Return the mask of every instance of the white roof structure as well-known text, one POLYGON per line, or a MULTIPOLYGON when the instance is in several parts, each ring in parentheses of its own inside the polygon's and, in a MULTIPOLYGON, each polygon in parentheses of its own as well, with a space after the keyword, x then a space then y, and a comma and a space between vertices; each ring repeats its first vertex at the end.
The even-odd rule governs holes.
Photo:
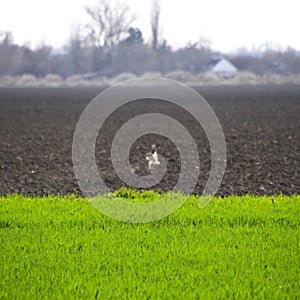
POLYGON ((237 72, 238 70, 231 62, 224 58, 220 60, 212 67, 211 71, 214 73, 221 74, 233 74, 237 72))

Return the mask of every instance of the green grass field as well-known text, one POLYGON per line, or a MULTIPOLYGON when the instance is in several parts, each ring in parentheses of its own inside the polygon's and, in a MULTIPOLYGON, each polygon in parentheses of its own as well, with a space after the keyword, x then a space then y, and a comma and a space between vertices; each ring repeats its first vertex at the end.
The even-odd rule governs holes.
MULTIPOLYGON (((1 270, 0 299, 300 299, 300 196, 255 197, 251 196, 240 197, 216 198, 204 208, 199 209, 197 196, 188 198, 184 205, 170 216, 154 222, 142 224, 125 223, 111 219, 100 213, 86 200, 73 196, 63 197, 26 198, 17 195, 0 198, 1 252, 1 270)), ((154 192, 143 194, 122 190, 119 195, 136 202, 159 197, 154 192)))

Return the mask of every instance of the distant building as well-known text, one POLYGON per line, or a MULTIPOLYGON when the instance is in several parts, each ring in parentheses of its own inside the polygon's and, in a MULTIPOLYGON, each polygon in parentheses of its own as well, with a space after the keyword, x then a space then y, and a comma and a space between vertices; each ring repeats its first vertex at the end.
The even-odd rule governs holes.
POLYGON ((278 74, 282 75, 286 75, 288 74, 287 69, 284 63, 280 62, 275 62, 277 61, 273 62, 270 66, 271 71, 278 74))
POLYGON ((209 70, 219 76, 225 78, 229 78, 235 75, 238 71, 238 70, 230 61, 225 58, 220 58, 218 59, 213 59, 210 65, 210 66, 209 70))

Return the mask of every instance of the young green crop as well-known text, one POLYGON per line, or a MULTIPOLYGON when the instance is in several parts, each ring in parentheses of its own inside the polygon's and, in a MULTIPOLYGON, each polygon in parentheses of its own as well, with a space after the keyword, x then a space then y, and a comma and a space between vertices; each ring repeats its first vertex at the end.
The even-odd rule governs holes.
MULTIPOLYGON (((0 299, 196 299, 296 299, 299 295, 300 220, 300 196, 257 197, 253 196, 216 198, 203 209, 198 208, 199 198, 193 196, 188 198, 185 204, 173 214, 163 219, 144 224, 128 224, 108 218, 95 209, 87 200, 73 196, 63 197, 26 198, 18 195, 0 197, 1 266, 0 299)), ((120 197, 136 202, 155 201, 160 195, 154 192, 141 193, 128 190, 122 190, 115 193, 120 197)))

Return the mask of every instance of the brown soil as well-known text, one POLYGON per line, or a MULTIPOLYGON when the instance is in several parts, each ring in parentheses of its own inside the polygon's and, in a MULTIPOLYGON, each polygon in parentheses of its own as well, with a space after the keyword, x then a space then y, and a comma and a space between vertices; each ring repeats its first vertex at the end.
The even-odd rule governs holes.
MULTIPOLYGON (((248 194, 270 195, 282 193, 288 195, 300 193, 300 136, 300 87, 292 86, 263 86, 259 87, 205 87, 197 88, 214 109, 222 125, 227 145, 227 166, 223 181, 217 195, 248 194)), ((72 140, 76 124, 84 108, 102 89, 96 88, 0 88, 0 195, 15 193, 36 195, 81 193, 74 175, 72 163, 72 140)), ((157 112, 168 114, 178 120, 190 131, 198 146, 201 165, 201 174, 194 192, 201 195, 210 170, 210 151, 208 142, 202 129, 189 114, 178 108, 160 101, 147 99, 130 104, 115 112, 107 121, 101 129, 97 140, 96 153, 98 169, 106 184, 114 191, 124 185, 114 171, 110 158, 110 147, 115 133, 127 120, 142 113, 157 112)), ((172 189, 177 182, 180 171, 180 161, 177 149, 168 139, 159 136, 152 135, 138 139, 132 146, 130 160, 140 175, 148 173, 145 155, 150 149, 152 142, 160 143, 159 151, 168 161, 168 169, 164 178, 154 189, 164 191, 172 189)))

